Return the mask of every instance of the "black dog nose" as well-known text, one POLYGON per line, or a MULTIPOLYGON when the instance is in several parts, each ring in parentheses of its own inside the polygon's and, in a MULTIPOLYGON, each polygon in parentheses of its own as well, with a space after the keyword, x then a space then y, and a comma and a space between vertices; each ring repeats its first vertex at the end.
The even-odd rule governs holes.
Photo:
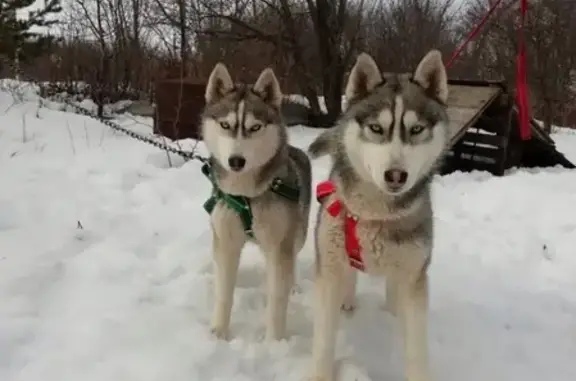
POLYGON ((228 163, 231 169, 235 171, 239 171, 243 169, 246 163, 246 159, 244 157, 237 155, 233 155, 228 159, 228 163))
POLYGON ((391 170, 386 170, 384 173, 384 178, 386 182, 387 183, 392 186, 397 187, 401 186, 405 184, 407 180, 408 174, 406 171, 397 169, 389 169, 391 170))

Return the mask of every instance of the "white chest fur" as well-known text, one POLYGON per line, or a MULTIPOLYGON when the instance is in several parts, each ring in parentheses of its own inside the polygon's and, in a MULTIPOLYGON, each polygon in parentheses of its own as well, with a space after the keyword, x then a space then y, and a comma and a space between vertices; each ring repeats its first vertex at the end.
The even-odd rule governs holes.
POLYGON ((359 221, 356 227, 356 232, 361 248, 361 255, 365 265, 367 273, 377 275, 385 275, 390 272, 405 271, 408 273, 413 273, 415 269, 421 268, 429 259, 431 252, 430 240, 417 235, 412 235, 404 231, 395 230, 394 223, 377 221, 359 221))

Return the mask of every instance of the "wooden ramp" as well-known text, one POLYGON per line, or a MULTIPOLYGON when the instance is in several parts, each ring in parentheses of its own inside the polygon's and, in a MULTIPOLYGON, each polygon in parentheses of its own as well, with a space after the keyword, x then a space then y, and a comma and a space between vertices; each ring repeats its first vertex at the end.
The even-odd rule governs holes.
POLYGON ((519 136, 517 112, 513 99, 508 93, 503 83, 499 82, 475 81, 449 80, 448 114, 450 119, 450 148, 442 172, 447 173, 454 171, 486 170, 496 175, 503 175, 506 169, 513 167, 541 167, 561 165, 567 168, 576 168, 573 164, 557 151, 553 140, 532 120, 532 138, 528 141, 522 141, 519 136))
POLYGON ((481 116, 489 105, 499 97, 503 93, 503 89, 499 86, 476 86, 468 84, 459 85, 451 83, 449 87, 448 108, 448 114, 450 121, 450 136, 451 146, 458 140, 459 140, 469 127, 473 125, 481 116))

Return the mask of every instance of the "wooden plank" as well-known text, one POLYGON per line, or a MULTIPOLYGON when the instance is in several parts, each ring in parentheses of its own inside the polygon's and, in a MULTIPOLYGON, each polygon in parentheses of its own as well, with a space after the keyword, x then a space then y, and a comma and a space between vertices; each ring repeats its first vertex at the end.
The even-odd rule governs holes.
MULTIPOLYGON (((550 145, 554 146, 555 144, 554 140, 550 137, 536 121, 532 118, 529 123, 530 123, 531 131, 533 135, 534 136, 538 139, 550 145)), ((518 110, 517 106, 514 106, 514 111, 518 116, 518 110)), ((520 125, 516 125, 512 127, 518 129, 520 125)))
POLYGON ((546 143, 547 143, 554 146, 555 144, 554 140, 550 137, 538 123, 532 119, 530 121, 530 125, 533 135, 535 136, 546 143))
POLYGON ((458 145, 457 151, 460 155, 467 154, 471 156, 481 157, 488 158, 497 163, 500 149, 494 148, 490 148, 486 147, 469 145, 465 144, 458 145))
POLYGON ((475 122, 486 109, 503 91, 501 87, 493 86, 483 86, 449 85, 449 95, 447 103, 448 107, 447 112, 450 120, 449 133, 450 145, 455 144, 462 136, 465 132, 467 128, 474 124, 475 122))
POLYGON ((503 139, 504 139, 504 143, 501 148, 499 158, 498 167, 496 175, 502 176, 507 168, 508 160, 508 154, 510 147, 510 140, 512 124, 514 119, 513 108, 509 108, 507 115, 503 118, 505 125, 500 134, 503 139))
POLYGON ((474 133, 469 130, 462 137, 461 141, 470 142, 479 144, 501 148, 505 146, 506 142, 506 138, 502 136, 480 133, 474 133))
POLYGON ((484 87, 492 85, 492 86, 496 86, 503 87, 506 85, 505 81, 499 80, 498 81, 494 80, 480 80, 460 79, 448 79, 448 84, 451 85, 459 85, 474 86, 478 87, 479 86, 484 87))
POLYGON ((450 119, 449 132, 449 137, 450 145, 455 144, 459 140, 469 127, 471 127, 479 117, 480 113, 476 109, 450 108, 448 108, 448 115, 450 119))
POLYGON ((449 107, 466 108, 472 108, 477 110, 484 106, 494 95, 502 91, 501 87, 491 86, 487 86, 483 87, 479 86, 453 85, 449 85, 447 103, 449 107))
POLYGON ((468 160, 460 160, 457 165, 457 169, 467 172, 474 170, 483 171, 487 171, 493 174, 497 174, 498 169, 494 163, 485 163, 468 160))

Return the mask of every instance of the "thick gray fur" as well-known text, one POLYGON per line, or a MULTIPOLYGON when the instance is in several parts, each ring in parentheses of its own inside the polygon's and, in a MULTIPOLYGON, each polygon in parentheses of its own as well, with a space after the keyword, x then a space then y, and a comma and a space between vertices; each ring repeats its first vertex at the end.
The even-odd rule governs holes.
POLYGON ((206 90, 206 106, 202 116, 202 134, 204 142, 211 154, 210 159, 216 184, 225 193, 248 197, 253 218, 252 228, 254 240, 245 234, 239 215, 223 202, 219 202, 210 216, 213 235, 213 245, 215 269, 215 307, 212 322, 212 331, 218 338, 228 338, 233 295, 241 252, 246 243, 251 241, 259 246, 266 259, 266 279, 268 303, 266 317, 266 337, 269 341, 285 337, 287 305, 294 277, 295 260, 306 239, 310 211, 312 174, 310 160, 304 151, 289 144, 287 131, 280 109, 282 96, 278 82, 271 69, 264 70, 254 85, 234 84, 224 64, 217 64, 210 77, 206 90), (286 198, 272 191, 271 187, 275 179, 281 179, 285 184, 299 187, 300 196, 297 202, 286 198), (233 156, 245 158, 245 167, 235 171, 228 160, 233 156))
POLYGON ((447 147, 448 135, 448 120, 446 105, 448 87, 445 70, 439 51, 431 51, 421 61, 413 76, 389 74, 383 75, 373 59, 368 54, 361 54, 351 72, 346 89, 348 105, 335 128, 322 132, 307 149, 312 158, 329 155, 333 161, 329 177, 337 187, 336 193, 328 197, 320 208, 315 228, 316 264, 316 309, 314 325, 313 368, 309 379, 315 381, 334 381, 336 377, 333 370, 339 307, 349 312, 355 308, 356 271, 349 264, 345 248, 344 220, 346 213, 357 217, 356 233, 360 244, 362 257, 368 274, 386 277, 386 309, 401 320, 403 329, 406 381, 429 381, 426 327, 428 304, 428 269, 431 262, 433 243, 433 212, 430 192, 432 179, 447 147), (391 184, 384 175, 391 170, 404 171, 407 175, 404 185, 391 184), (345 211, 336 217, 328 215, 325 206, 338 199, 343 203, 345 211))

